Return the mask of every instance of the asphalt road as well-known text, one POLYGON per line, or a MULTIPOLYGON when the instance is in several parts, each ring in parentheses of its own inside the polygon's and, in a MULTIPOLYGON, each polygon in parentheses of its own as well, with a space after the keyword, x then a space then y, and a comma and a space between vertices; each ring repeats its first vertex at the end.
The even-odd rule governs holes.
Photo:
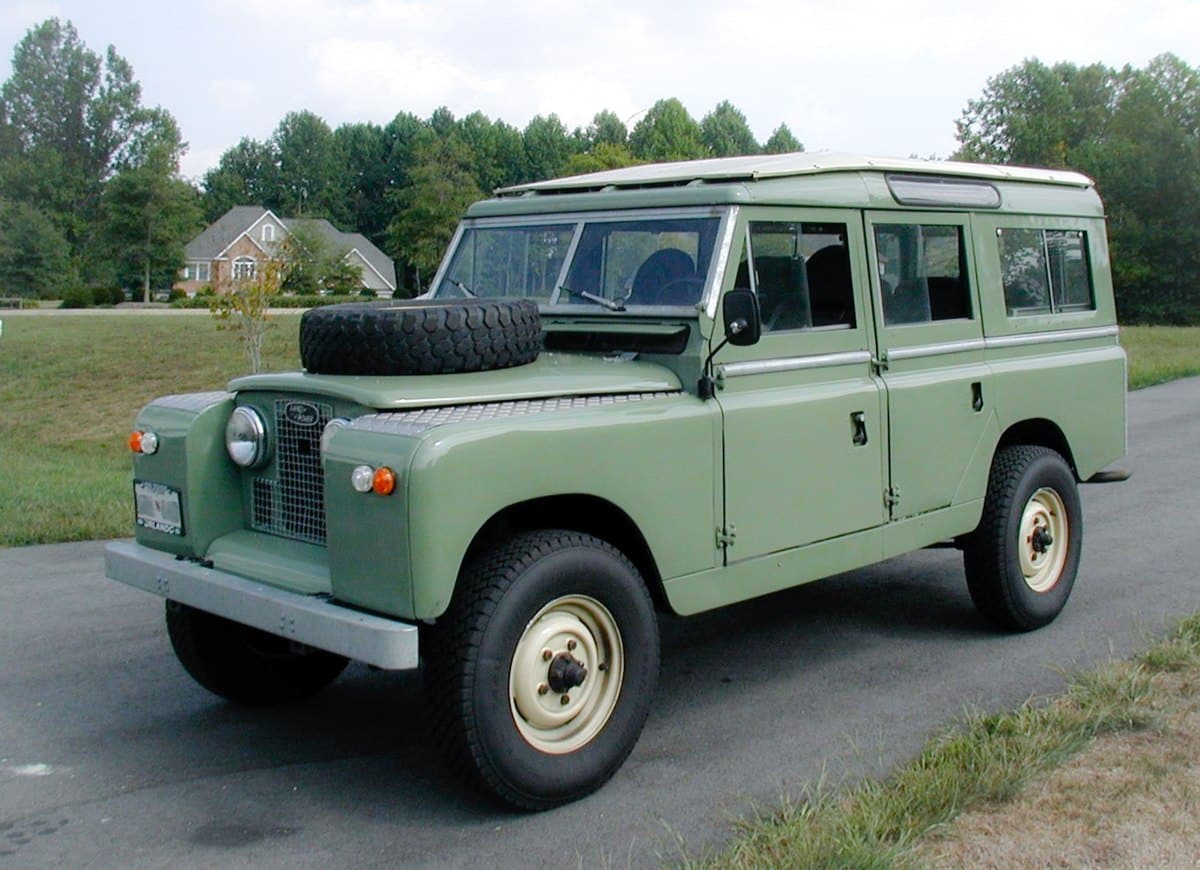
POLYGON ((755 804, 768 807, 823 778, 828 782, 881 771, 916 752, 927 735, 971 707, 996 710, 1062 687, 1066 671, 1144 646, 1180 615, 1200 608, 1200 378, 1130 395, 1130 483, 1084 488, 1085 552, 1075 593, 1057 623, 1023 637, 994 634, 973 611, 956 550, 925 551, 733 608, 684 620, 664 617, 661 689, 644 734, 625 767, 597 795, 550 813, 526 816, 496 810, 462 789, 442 770, 426 732, 419 675, 371 672, 356 665, 311 704, 248 712, 225 704, 193 684, 175 661, 164 633, 161 600, 102 578, 101 542, 0 550, 0 867, 69 866, 441 867, 642 866, 715 847, 755 804))

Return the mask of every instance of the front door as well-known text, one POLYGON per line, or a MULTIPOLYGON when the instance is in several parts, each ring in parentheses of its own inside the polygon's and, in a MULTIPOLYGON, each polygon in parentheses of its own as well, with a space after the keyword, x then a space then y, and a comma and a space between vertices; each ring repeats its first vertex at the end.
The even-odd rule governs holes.
POLYGON ((881 525, 884 520, 884 432, 880 386, 872 371, 871 337, 863 227, 860 213, 848 210, 744 208, 739 227, 740 256, 730 257, 736 273, 731 285, 753 288, 759 296, 763 322, 762 340, 752 347, 727 347, 719 353, 718 375, 724 387, 716 393, 724 418, 726 563, 731 563, 881 525))
POLYGON ((959 492, 965 473, 983 435, 990 412, 989 370, 984 360, 984 346, 969 235, 969 215, 873 212, 866 215, 873 301, 889 422, 891 519, 903 519, 946 507, 961 500, 959 492))

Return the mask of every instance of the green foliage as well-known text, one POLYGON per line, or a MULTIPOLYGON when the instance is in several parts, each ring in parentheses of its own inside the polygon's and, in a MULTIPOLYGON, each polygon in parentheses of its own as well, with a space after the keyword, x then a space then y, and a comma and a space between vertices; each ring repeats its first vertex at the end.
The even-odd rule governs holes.
POLYGON ((470 151, 454 137, 430 141, 417 149, 417 161, 409 174, 409 183, 389 195, 397 213, 388 229, 389 248, 418 269, 418 281, 432 277, 459 220, 468 206, 483 196, 473 176, 470 151))
POLYGON ((624 144, 611 144, 603 141, 594 145, 587 151, 572 155, 565 168, 565 174, 574 175, 624 167, 639 163, 624 144))
POLYGON ((702 141, 710 156, 717 157, 725 157, 757 154, 760 149, 743 113, 726 100, 721 102, 703 118, 700 124, 702 141))
POLYGON ((707 156, 701 128, 677 98, 658 100, 635 126, 629 138, 630 150, 637 159, 647 161, 672 161, 696 159, 707 156))
POLYGON ((345 160, 339 141, 321 118, 308 110, 286 114, 277 128, 272 140, 278 163, 279 189, 277 204, 282 213, 291 216, 324 216, 338 223, 347 217, 343 191, 346 187, 345 160))
POLYGON ((1200 270, 1200 72, 1169 53, 1153 59, 1145 69, 1110 69, 1097 64, 1080 68, 1065 62, 1050 67, 1031 59, 990 79, 981 98, 970 101, 958 123, 959 159, 1072 168, 1094 177, 1108 212, 1114 282, 1119 316, 1126 323, 1200 323, 1200 289, 1193 278, 1200 270))
POLYGON ((67 289, 61 295, 60 308, 67 309, 78 309, 91 307, 94 303, 94 299, 92 290, 88 288, 75 286, 67 289))
POLYGON ((552 178, 562 175, 572 154, 576 152, 576 147, 557 115, 552 114, 547 117, 539 116, 534 117, 525 128, 523 136, 525 156, 525 174, 529 179, 538 180, 552 178))
POLYGON ((69 246, 59 229, 44 212, 25 202, 11 202, 0 200, 0 294, 48 298, 56 296, 65 283, 68 274, 69 246))
POLYGON ((585 134, 587 144, 590 149, 602 144, 622 147, 627 145, 628 133, 626 126, 616 114, 607 110, 596 113, 585 134))
POLYGON ((803 150, 803 145, 792 133, 786 124, 780 124, 768 139, 762 148, 763 153, 770 154, 780 154, 796 152, 803 150))

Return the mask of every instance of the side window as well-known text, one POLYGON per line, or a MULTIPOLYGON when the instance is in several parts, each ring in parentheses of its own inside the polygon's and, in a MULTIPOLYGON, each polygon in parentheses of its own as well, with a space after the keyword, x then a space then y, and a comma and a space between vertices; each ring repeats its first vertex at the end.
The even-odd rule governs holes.
POLYGON ((855 322, 852 283, 846 242, 847 230, 844 224, 763 221, 749 223, 749 249, 753 267, 753 284, 750 280, 750 264, 744 251, 736 282, 738 286, 751 286, 759 296, 764 331, 781 331, 825 327, 854 328, 855 322))
POLYGON ((943 320, 971 318, 970 289, 967 278, 962 227, 957 226, 935 225, 879 224, 874 227, 878 271, 885 325, 922 323, 943 320))
POLYGON ((1003 287, 1009 316, 1048 314, 1095 309, 1085 233, 1078 231, 1002 228, 997 230, 1003 287))

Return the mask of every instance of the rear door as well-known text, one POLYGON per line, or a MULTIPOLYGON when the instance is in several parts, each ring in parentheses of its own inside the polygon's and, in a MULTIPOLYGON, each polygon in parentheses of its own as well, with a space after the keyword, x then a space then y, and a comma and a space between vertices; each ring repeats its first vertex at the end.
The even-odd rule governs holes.
POLYGON ((872 295, 889 424, 889 498, 892 520, 912 517, 957 503, 964 474, 985 431, 990 411, 989 369, 984 361, 984 345, 970 238, 969 214, 867 212, 865 220, 871 271, 872 295))

